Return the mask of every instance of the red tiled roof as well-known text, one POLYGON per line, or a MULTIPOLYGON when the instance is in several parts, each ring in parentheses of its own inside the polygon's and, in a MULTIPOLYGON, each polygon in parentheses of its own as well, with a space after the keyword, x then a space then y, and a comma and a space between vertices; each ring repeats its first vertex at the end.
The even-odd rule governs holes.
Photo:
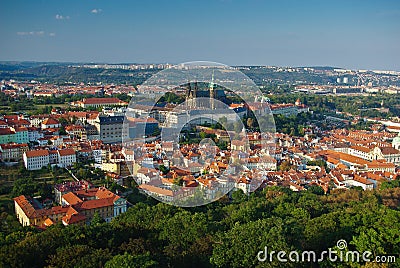
POLYGON ((113 206, 114 202, 114 198, 112 197, 110 198, 96 199, 84 201, 83 203, 80 203, 76 205, 78 209, 90 210, 91 209, 104 207, 113 206))
POLYGON ((5 115, 3 116, 6 121, 9 120, 18 120, 18 115, 5 115))
POLYGON ((74 150, 69 148, 70 149, 63 149, 58 151, 59 155, 62 156, 74 155, 75 153, 75 151, 74 150))
POLYGON ((367 179, 360 176, 355 176, 354 179, 356 181, 362 183, 366 185, 369 185, 374 184, 367 179))
POLYGON ((147 184, 142 184, 138 187, 141 189, 148 191, 152 193, 156 193, 160 195, 167 196, 173 196, 173 192, 171 190, 165 189, 151 185, 147 184))
POLYGON ((392 147, 380 147, 380 149, 382 153, 383 154, 385 155, 400 154, 400 151, 392 147))
POLYGON ((67 212, 69 208, 68 206, 56 206, 54 207, 53 207, 49 210, 48 215, 53 214, 53 215, 56 214, 63 214, 67 212))
POLYGON ((0 135, 8 135, 16 133, 9 128, 0 128, 0 135))
POLYGON ((27 217, 30 218, 34 218, 36 215, 36 210, 24 195, 20 195, 22 196, 15 197, 14 200, 21 208, 24 212, 27 217))
POLYGON ((155 119, 151 117, 147 118, 139 118, 127 117, 127 121, 131 124, 133 125, 139 123, 157 123, 159 122, 155 119))
POLYGON ((114 104, 125 103, 117 98, 87 98, 82 101, 83 104, 114 104))
POLYGON ((70 192, 68 193, 63 195, 62 198, 63 199, 70 205, 74 205, 78 203, 83 202, 81 199, 72 192, 70 192))
POLYGON ((74 117, 81 118, 86 118, 87 114, 86 112, 81 112, 69 111, 68 114, 68 116, 72 117, 76 116, 74 117))
POLYGON ((84 127, 83 126, 75 125, 71 125, 69 126, 68 126, 64 129, 67 131, 80 130, 84 130, 84 127))
POLYGON ((52 225, 55 223, 49 218, 47 218, 44 222, 43 224, 47 227, 52 225))
POLYGON ((10 144, 0 144, 0 146, 3 150, 6 149, 11 149, 16 148, 27 147, 29 146, 25 143, 21 144, 12 143, 10 144))
POLYGON ((373 161, 367 164, 368 168, 395 168, 395 164, 394 163, 390 163, 377 161, 373 161))
POLYGON ((101 187, 101 189, 100 187, 96 193, 96 197, 99 199, 110 198, 115 198, 116 195, 114 193, 103 187, 101 187))
POLYGON ((55 119, 52 118, 49 118, 45 119, 42 123, 42 124, 47 125, 55 125, 60 123, 55 119))
POLYGON ((371 149, 366 147, 354 145, 354 146, 349 147, 355 150, 361 151, 365 153, 369 153, 371 150, 371 149))
POLYGON ((28 128, 27 127, 23 127, 15 126, 14 129, 15 132, 23 132, 28 131, 28 128))
POLYGON ((74 214, 72 215, 67 215, 62 218, 62 221, 68 225, 68 224, 72 224, 84 221, 86 220, 86 217, 82 214, 74 214))
POLYGON ((26 155, 28 158, 31 157, 47 156, 49 155, 49 154, 48 150, 34 150, 32 151, 28 151, 27 150, 26 155))
POLYGON ((78 197, 82 199, 91 198, 95 197, 97 192, 97 188, 94 188, 90 189, 85 189, 74 191, 74 192, 78 197))
POLYGON ((66 214, 62 219, 63 223, 67 225, 79 222, 86 220, 86 217, 82 214, 78 213, 71 205, 66 213, 66 214))
POLYGON ((92 119, 90 120, 95 119, 96 119, 99 114, 99 112, 90 112, 88 115, 88 119, 92 119))

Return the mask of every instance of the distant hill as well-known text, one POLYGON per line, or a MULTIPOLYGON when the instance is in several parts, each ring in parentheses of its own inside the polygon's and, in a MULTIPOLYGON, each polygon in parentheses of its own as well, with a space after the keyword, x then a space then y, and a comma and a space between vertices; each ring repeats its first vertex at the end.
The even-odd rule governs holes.
POLYGON ((333 71, 335 69, 344 69, 340 67, 323 66, 304 66, 302 67, 296 67, 299 68, 311 68, 315 70, 333 71))
POLYGON ((74 67, 72 63, 61 63, 17 62, 0 62, 0 80, 4 79, 8 80, 10 79, 30 81, 31 80, 45 81, 55 83, 59 83, 72 82, 76 83, 83 82, 90 82, 94 83, 98 82, 111 83, 125 83, 138 84, 144 81, 158 70, 133 70, 113 69, 91 68, 74 67))

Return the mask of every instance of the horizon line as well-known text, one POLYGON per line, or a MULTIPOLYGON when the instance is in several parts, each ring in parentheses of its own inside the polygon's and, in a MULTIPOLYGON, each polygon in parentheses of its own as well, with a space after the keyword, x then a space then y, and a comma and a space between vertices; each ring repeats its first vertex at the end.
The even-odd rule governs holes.
MULTIPOLYGON (((85 64, 89 65, 93 64, 94 65, 98 64, 117 65, 168 65, 166 64, 173 65, 178 65, 183 63, 156 62, 112 62, 100 61, 96 62, 92 61, 63 61, 53 60, 49 61, 33 60, 0 60, 0 63, 41 63, 70 64, 85 64)), ((347 70, 356 71, 364 70, 369 71, 391 71, 400 72, 399 70, 389 69, 380 69, 378 68, 374 69, 366 68, 352 68, 340 67, 328 65, 305 65, 301 66, 285 65, 277 65, 247 64, 240 64, 230 65, 224 64, 232 67, 278 67, 301 68, 327 68, 347 70)))

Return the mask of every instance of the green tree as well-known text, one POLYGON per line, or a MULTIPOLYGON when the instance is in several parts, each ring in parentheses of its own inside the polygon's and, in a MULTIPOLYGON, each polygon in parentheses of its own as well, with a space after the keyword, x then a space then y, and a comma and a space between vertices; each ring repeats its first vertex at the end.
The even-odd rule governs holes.
POLYGON ((290 162, 285 160, 283 161, 282 162, 279 167, 279 170, 284 171, 290 171, 288 170, 292 169, 292 165, 289 163, 290 162))
MULTIPOLYGON (((260 262, 257 258, 258 253, 267 247, 268 251, 277 250, 290 251, 290 248, 286 241, 284 234, 284 224, 280 218, 269 218, 267 219, 259 220, 243 224, 238 224, 226 232, 220 233, 216 242, 211 259, 211 262, 218 267, 276 267, 280 265, 276 258, 272 261, 260 262)), ((288 263, 288 267, 295 267, 295 265, 288 263)), ((261 254, 260 253, 261 258, 265 257, 261 254)))
POLYGON ((166 166, 162 165, 161 166, 160 164, 159 169, 163 174, 167 174, 169 171, 169 170, 166 166))
POLYGON ((320 195, 324 195, 325 193, 325 192, 321 186, 315 185, 311 185, 307 190, 313 193, 314 194, 320 195))
POLYGON ((74 245, 62 247, 57 250, 56 254, 50 255, 47 262, 51 267, 59 267, 63 268, 74 267, 93 267, 93 268, 102 266, 112 257, 111 252, 107 249, 95 249, 87 245, 81 245, 77 244, 79 245, 74 245))
POLYGON ((237 190, 236 190, 232 192, 232 198, 234 202, 238 202, 239 203, 246 200, 247 198, 247 197, 241 189, 237 190))
POLYGON ((127 253, 122 254, 124 255, 116 255, 110 260, 106 262, 105 267, 106 268, 145 268, 158 267, 158 263, 154 260, 151 258, 149 253, 141 255, 133 256, 127 253))
POLYGON ((400 179, 395 179, 397 180, 385 181, 380 184, 380 189, 383 189, 398 188, 400 187, 400 179))
POLYGON ((179 176, 177 177, 173 180, 173 184, 180 186, 183 186, 183 182, 184 182, 182 178, 182 177, 179 176))
POLYGON ((180 211, 171 217, 164 219, 159 227, 160 229, 159 239, 164 243, 164 251, 174 264, 174 266, 179 267, 190 264, 195 265, 208 260, 207 256, 201 256, 201 254, 196 254, 199 245, 203 240, 201 239, 206 236, 209 225, 206 216, 202 213, 196 213, 192 214, 186 211, 180 211))
POLYGON ((207 136, 207 134, 203 131, 202 130, 199 134, 200 139, 205 139, 207 136))
POLYGON ((92 219, 90 224, 94 226, 99 225, 105 222, 103 218, 102 219, 98 212, 95 212, 92 219))

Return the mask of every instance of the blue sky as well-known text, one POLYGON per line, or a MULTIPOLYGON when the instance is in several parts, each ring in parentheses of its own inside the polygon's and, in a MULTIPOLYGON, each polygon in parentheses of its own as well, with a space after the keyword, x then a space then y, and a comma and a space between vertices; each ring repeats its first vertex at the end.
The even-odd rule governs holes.
POLYGON ((400 1, 304 1, 218 0, 146 1, 74 0, 65 1, 57 0, 0 0, 0 15, 0 60, 66 61, 71 62, 99 62, 176 63, 199 60, 215 61, 230 65, 319 66, 326 65, 346 68, 400 70, 400 1))

